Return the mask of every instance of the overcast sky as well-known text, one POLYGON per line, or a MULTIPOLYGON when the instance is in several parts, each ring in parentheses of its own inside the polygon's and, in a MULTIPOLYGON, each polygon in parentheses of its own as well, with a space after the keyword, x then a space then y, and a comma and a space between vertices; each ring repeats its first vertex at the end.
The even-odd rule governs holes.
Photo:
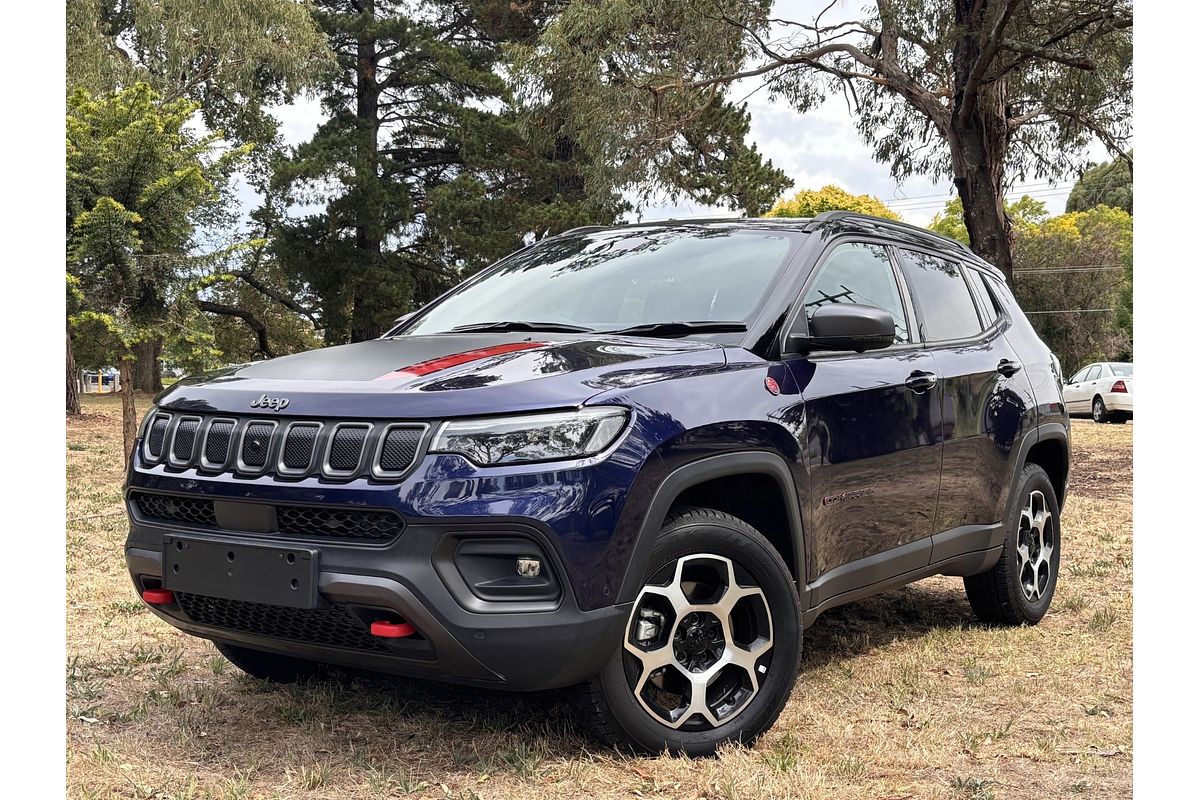
MULTIPOLYGON (((841 95, 832 96, 823 105, 803 115, 796 112, 785 102, 772 102, 766 91, 757 91, 758 83, 746 82, 732 87, 730 95, 735 101, 747 97, 752 118, 750 137, 762 154, 795 181, 795 189, 817 189, 832 182, 855 194, 866 193, 878 196, 909 222, 925 226, 953 195, 950 181, 934 183, 922 178, 912 178, 900 184, 890 176, 888 166, 875 161, 854 126, 851 110, 841 95)), ((274 108, 286 141, 293 145, 310 138, 323 117, 318 101, 300 98, 294 105, 274 108)), ((693 216, 726 215, 732 212, 684 200, 675 205, 661 200, 643 209, 640 218, 646 220, 693 216)), ((1014 186, 1013 199, 1025 193, 1045 202, 1052 215, 1063 212, 1071 181, 1054 185, 1043 180, 1014 186)), ((829 4, 829 0, 777 0, 771 16, 785 19, 810 21, 829 4)), ((862 0, 840 0, 823 16, 823 24, 856 16, 862 0)), ((253 192, 244 185, 239 193, 247 212, 257 200, 253 192)), ((1105 150, 1096 143, 1091 156, 1094 161, 1106 160, 1105 150)), ((777 30, 774 35, 783 36, 783 30, 777 30)))

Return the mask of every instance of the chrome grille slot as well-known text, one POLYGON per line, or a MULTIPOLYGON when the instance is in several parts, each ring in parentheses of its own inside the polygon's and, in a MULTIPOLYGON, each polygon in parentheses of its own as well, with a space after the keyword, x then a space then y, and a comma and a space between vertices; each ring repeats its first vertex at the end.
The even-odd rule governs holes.
POLYGON ((202 420, 198 417, 184 417, 177 422, 172 440, 170 461, 173 465, 186 466, 190 464, 195 455, 197 432, 202 420))
POLYGON ((206 432, 201 462, 204 467, 211 469, 220 469, 228 462, 236 421, 226 419, 216 419, 210 423, 206 432))
POLYGON ((342 423, 335 428, 329 443, 328 453, 325 460, 325 474, 332 476, 348 476, 357 473, 360 467, 365 443, 370 427, 364 424, 342 423))
POLYGON ((162 457, 164 444, 167 430, 171 417, 167 414, 157 414, 152 422, 147 434, 145 450, 145 454, 149 460, 156 461, 162 457))

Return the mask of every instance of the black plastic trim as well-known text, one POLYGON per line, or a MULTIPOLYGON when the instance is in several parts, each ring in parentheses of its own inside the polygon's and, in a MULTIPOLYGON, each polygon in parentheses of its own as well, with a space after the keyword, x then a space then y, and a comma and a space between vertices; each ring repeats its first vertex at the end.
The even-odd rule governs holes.
POLYGON ((779 486, 789 518, 789 535, 793 550, 792 558, 797 574, 795 578, 798 586, 803 586, 805 564, 803 543, 804 531, 797 493, 791 471, 781 456, 768 451, 745 451, 711 456, 682 465, 667 475, 657 489, 644 515, 634 548, 617 596, 619 602, 631 602, 641 588, 643 575, 659 531, 675 500, 688 488, 718 478, 747 474, 765 474, 773 478, 779 486))

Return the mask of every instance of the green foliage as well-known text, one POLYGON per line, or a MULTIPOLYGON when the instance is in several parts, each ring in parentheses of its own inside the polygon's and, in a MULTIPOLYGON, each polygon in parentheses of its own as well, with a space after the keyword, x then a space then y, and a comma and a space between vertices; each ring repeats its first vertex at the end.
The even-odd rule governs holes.
MULTIPOLYGON (((1129 214, 1133 214, 1133 183, 1132 166, 1121 158, 1089 168, 1084 171, 1072 189, 1067 201, 1066 211, 1082 211, 1101 205, 1122 209, 1129 214)), ((1132 159, 1132 150, 1128 155, 1132 159)))
POLYGON ((1101 205, 1086 211, 1068 213, 1018 228, 1015 244, 1016 273, 1015 292, 1024 311, 1074 311, 1078 309, 1118 309, 1114 312, 1036 314, 1029 317, 1036 330, 1058 356, 1068 374, 1092 360, 1120 359, 1130 354, 1132 346, 1132 217, 1123 210, 1101 205), (1050 272, 1038 274, 1038 270, 1058 270, 1076 268, 1080 272, 1050 272))
POLYGON ((68 286, 78 361, 96 366, 96 352, 108 353, 100 362, 110 364, 128 355, 133 343, 161 332, 169 302, 176 299, 179 280, 191 248, 194 216, 219 199, 218 188, 249 149, 248 145, 219 152, 217 135, 198 135, 187 125, 198 105, 185 99, 162 104, 150 86, 141 83, 110 96, 93 97, 80 88, 68 100, 66 156, 68 233, 67 246, 68 286))
MULTIPOLYGON (((711 73, 736 70, 749 54, 745 40, 715 18, 689 0, 659 0, 615 3, 604 0, 577 0, 568 4, 544 4, 551 8, 539 36, 512 44, 516 100, 535 130, 571 137, 590 157, 583 171, 589 184, 639 190, 643 198, 658 190, 673 199, 686 195, 706 203, 727 205, 757 215, 792 182, 745 141, 750 121, 745 105, 731 102, 724 87, 713 86, 694 93, 654 91, 660 84, 667 88, 692 75, 680 75, 678 65, 695 66, 711 73)), ((756 0, 720 10, 726 14, 763 20, 772 3, 756 0)))
MULTIPOLYGON (((969 238, 963 216, 963 204, 961 198, 955 197, 947 202, 942 212, 937 213, 927 228, 935 232, 969 245, 969 238)), ((1005 203, 1005 208, 1015 231, 1019 233, 1025 226, 1038 224, 1045 220, 1048 215, 1045 203, 1023 194, 1019 200, 1005 203)))
POLYGON ((100 96, 144 81, 169 101, 184 98, 196 101, 210 130, 225 130, 237 141, 269 142, 274 138, 276 122, 262 109, 267 105, 286 102, 331 64, 325 39, 312 20, 307 3, 286 0, 67 0, 67 92, 80 88, 100 96))
POLYGON ((771 217, 795 217, 802 218, 813 217, 825 211, 845 210, 899 221, 899 215, 889 209, 885 203, 876 197, 868 194, 853 195, 836 185, 828 185, 818 190, 801 190, 791 198, 778 201, 764 216, 771 217))
MULTIPOLYGON (((320 0, 314 15, 335 53, 339 68, 317 90, 329 116, 313 136, 276 164, 272 184, 279 224, 272 231, 272 253, 290 282, 307 287, 316 298, 327 343, 376 337, 400 314, 431 299, 460 278, 531 241, 582 224, 612 222, 628 205, 611 183, 591 180, 598 173, 595 157, 543 102, 518 109, 505 78, 504 41, 529 38, 540 24, 537 7, 495 5, 453 0, 419 6, 382 0, 372 3, 320 0), (316 205, 321 211, 301 218, 287 218, 283 210, 298 204, 316 205)), ((711 189, 711 178, 692 178, 697 192, 711 189)))

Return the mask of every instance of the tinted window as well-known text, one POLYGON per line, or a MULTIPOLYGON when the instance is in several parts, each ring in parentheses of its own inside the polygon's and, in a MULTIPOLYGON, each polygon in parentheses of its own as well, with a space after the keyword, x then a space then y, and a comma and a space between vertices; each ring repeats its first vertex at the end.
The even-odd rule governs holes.
POLYGON ((983 330, 960 264, 913 251, 903 251, 909 264, 910 288, 917 301, 922 321, 922 330, 926 341, 939 341, 965 338, 977 335, 983 330))
POLYGON ((854 243, 837 246, 821 267, 817 277, 804 298, 805 312, 809 319, 815 310, 830 303, 850 303, 874 306, 890 313, 896 324, 896 343, 905 343, 910 341, 904 309, 896 279, 885 248, 874 244, 854 243))
POLYGON ((999 312, 995 300, 987 288, 981 275, 975 270, 968 268, 963 269, 965 276, 974 291, 979 311, 985 329, 990 327, 998 320, 999 312))
POLYGON ((459 326, 502 321, 556 322, 609 331, 641 324, 674 321, 749 321, 790 250, 792 240, 780 234, 719 229, 655 229, 651 228, 558 236, 510 259, 474 283, 443 300, 404 331, 404 335, 448 332, 459 326))

